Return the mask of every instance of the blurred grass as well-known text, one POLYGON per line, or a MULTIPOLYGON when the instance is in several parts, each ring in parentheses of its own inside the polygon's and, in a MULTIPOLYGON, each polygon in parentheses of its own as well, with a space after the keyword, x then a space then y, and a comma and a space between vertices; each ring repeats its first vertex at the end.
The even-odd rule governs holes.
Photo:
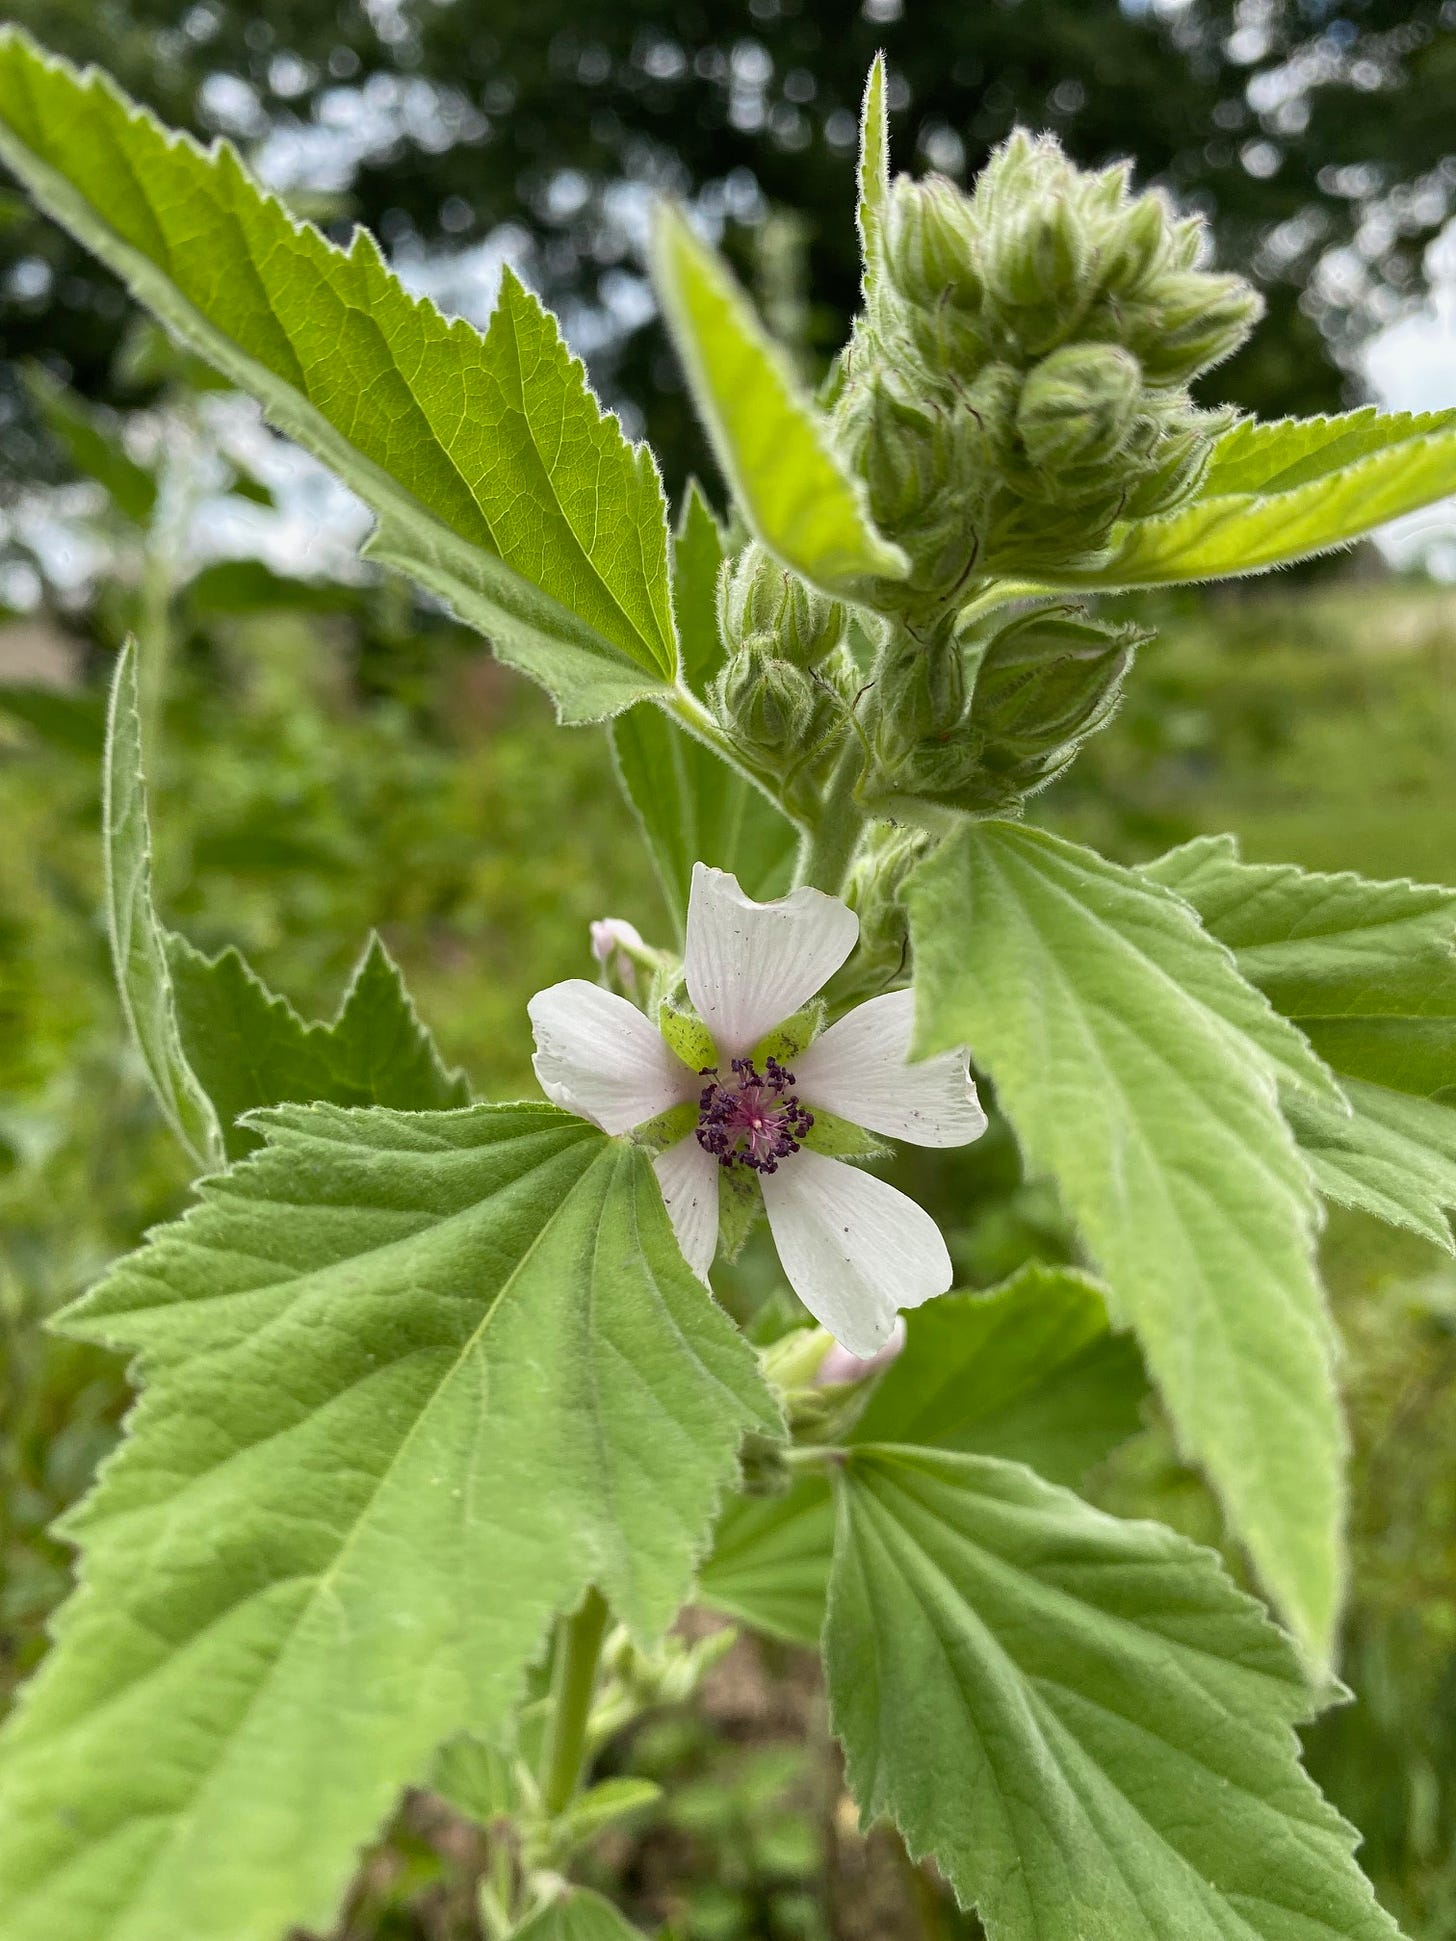
MULTIPOLYGON (((384 647, 352 618, 275 608, 208 622, 179 641, 153 765, 160 896, 167 916, 207 949, 233 941, 306 1012, 327 1014, 371 925, 383 931, 443 1048, 490 1098, 532 1091, 525 1001, 543 983, 591 971, 585 926, 608 911, 661 935, 664 913, 598 733, 558 729, 544 700, 450 628, 384 647)), ((45 1527, 79 1493, 116 1431, 127 1388, 114 1360, 47 1337, 42 1320, 185 1198, 185 1176, 120 1035, 101 926, 95 705, 8 714, 0 700, 0 1688, 34 1664, 68 1561, 45 1527)), ((1163 635, 1144 655, 1119 718, 1035 811, 1067 832, 1133 859, 1205 830, 1234 829, 1251 858, 1456 880, 1456 592, 1413 583, 1348 581, 1312 587, 1267 582, 1227 594, 1138 602, 1163 635)), ((1352 1217, 1330 1222, 1325 1258, 1346 1338, 1355 1453, 1355 1568, 1347 1672, 1360 1700, 1310 1733, 1314 1771, 1367 1835, 1366 1866, 1415 1941, 1456 1938, 1456 1275, 1435 1252, 1352 1217)), ((622 1754, 667 1783, 674 1806, 597 1853, 597 1879, 627 1905, 687 1941, 866 1935, 918 1934, 900 1860, 849 1831, 809 1667, 750 1657, 742 1671, 759 1705, 661 1721, 622 1754)), ((965 1155, 904 1155, 896 1166, 942 1221, 960 1272, 974 1284, 997 1279, 1030 1255, 1063 1256, 1071 1240, 1046 1183, 1025 1181, 1004 1128, 965 1155)), ((1105 1501, 1221 1539, 1214 1507, 1154 1428, 1102 1480, 1105 1501)), ((435 1936, 409 1896, 446 1863, 403 1821, 347 1929, 350 1936, 435 1936)), ((728 1293, 746 1311, 777 1279, 767 1252, 753 1247, 728 1293)), ((100 693, 109 657, 89 649, 88 694, 100 693)), ((941 1932, 972 1932, 942 1906, 941 1932)))

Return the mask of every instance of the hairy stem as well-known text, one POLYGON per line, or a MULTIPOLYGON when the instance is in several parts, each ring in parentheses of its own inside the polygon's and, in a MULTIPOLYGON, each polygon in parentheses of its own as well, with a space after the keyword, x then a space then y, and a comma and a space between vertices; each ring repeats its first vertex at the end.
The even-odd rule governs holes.
POLYGON ((608 1606, 595 1588, 590 1588, 577 1612, 562 1622, 558 1634, 552 1684, 552 1709, 544 1746, 541 1774, 543 1808, 550 1818, 557 1818, 567 1807, 576 1793, 585 1754, 589 1716, 595 1689, 599 1656, 608 1618, 608 1606))
POLYGON ((854 797, 864 758, 857 739, 850 736, 832 771, 815 824, 807 831, 801 845, 795 880, 797 885, 811 885, 831 894, 838 894, 843 887, 866 820, 854 797))

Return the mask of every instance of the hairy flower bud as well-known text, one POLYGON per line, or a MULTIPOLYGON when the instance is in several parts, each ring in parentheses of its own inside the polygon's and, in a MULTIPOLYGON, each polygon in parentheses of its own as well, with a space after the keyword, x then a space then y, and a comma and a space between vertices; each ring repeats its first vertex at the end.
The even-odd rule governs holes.
POLYGON ((714 683, 711 698, 715 711, 729 732, 747 748, 765 756, 799 749, 810 742, 818 726, 825 695, 804 670, 753 645, 734 653, 714 683))
POLYGON ((813 668, 839 644, 845 629, 845 609, 775 561, 757 542, 753 542, 721 570, 718 591, 718 610, 721 635, 730 653, 752 646, 803 668, 813 668))
POLYGON ((1115 455, 1127 436, 1140 395, 1141 371, 1131 354, 1111 344, 1067 345, 1042 359, 1029 374, 1021 393, 1015 424, 1030 459, 1038 467, 1049 471, 1086 465, 1101 465, 1115 455))
POLYGON ((1135 626, 1111 626, 1092 620, 1080 607, 1064 605, 1027 613, 1001 629, 986 643, 977 667, 970 713, 971 723, 983 739, 982 760, 988 768, 1027 777, 1055 772, 1077 743, 1109 718, 1137 646, 1149 635, 1135 626))
POLYGON ((966 694, 964 654, 959 643, 949 629, 925 642, 902 629, 884 651, 877 672, 873 713, 876 756, 883 770, 891 771, 918 742, 950 734, 962 717, 966 694))
POLYGON ((1259 294, 1238 276, 1217 276, 1195 271, 1181 271, 1155 281, 1129 320, 1128 341, 1136 351, 1151 383, 1186 384, 1203 371, 1231 356, 1247 339, 1265 308, 1259 294))
POLYGON ((981 420, 961 401, 913 398, 894 375, 877 370, 860 389, 851 411, 845 414, 842 435, 852 462, 867 486, 870 510, 879 530, 906 550, 913 569, 904 584, 885 583, 878 602, 888 609, 907 608, 952 589, 969 571, 975 551, 974 508, 985 457, 978 447, 981 420))
POLYGON ((983 298, 981 281, 974 262, 974 232, 967 198, 945 177, 933 176, 918 182, 902 177, 893 185, 886 212, 883 249, 885 269, 896 291, 909 304, 931 307, 945 300, 959 308, 974 312, 983 298))

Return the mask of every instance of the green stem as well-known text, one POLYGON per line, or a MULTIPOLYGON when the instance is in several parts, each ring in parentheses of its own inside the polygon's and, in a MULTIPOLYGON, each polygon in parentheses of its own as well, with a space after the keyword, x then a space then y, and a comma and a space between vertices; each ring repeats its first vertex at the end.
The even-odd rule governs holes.
POLYGON ((552 1709, 545 1742, 541 1772, 543 1809, 552 1820, 560 1816, 576 1794, 585 1755, 589 1717, 596 1684, 598 1661, 608 1617, 608 1607, 594 1587, 588 1591, 579 1609, 561 1624, 557 1640, 552 1687, 552 1709))
POLYGON ((863 755, 857 738, 850 736, 832 772, 815 824, 805 835, 801 846, 795 880, 797 885, 810 885, 836 895, 843 887, 866 820, 854 797, 862 769, 863 755))

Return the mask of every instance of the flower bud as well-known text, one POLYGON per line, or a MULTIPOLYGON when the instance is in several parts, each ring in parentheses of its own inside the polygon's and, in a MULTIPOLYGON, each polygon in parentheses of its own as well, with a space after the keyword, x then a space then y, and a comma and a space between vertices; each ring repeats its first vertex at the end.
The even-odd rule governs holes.
POLYGON ((962 404, 913 399, 890 373, 878 371, 861 390, 843 434, 851 462, 866 482, 871 513, 879 530, 906 550, 912 564, 909 579, 883 586, 881 604, 892 610, 917 605, 954 587, 967 572, 974 553, 974 505, 983 457, 977 446, 980 420, 962 404))
POLYGON ((825 697, 807 673, 756 645, 736 651, 715 681, 711 698, 716 711, 727 730, 747 747, 763 754, 775 754, 804 747, 814 736, 825 697))
POLYGON ((925 853, 930 841, 925 831, 876 821, 851 874, 844 896, 860 922, 859 943, 849 966, 840 973, 834 988, 836 1002, 845 1001, 852 995, 881 990, 904 970, 910 961, 908 922, 903 896, 904 881, 925 853))
POLYGON ((946 177, 932 176, 920 182, 900 177, 892 187, 883 230, 885 269, 899 295, 910 305, 932 307, 944 299, 959 308, 974 311, 981 305, 982 287, 974 262, 974 232, 968 199, 946 177))
POLYGON ((1050 471, 1087 464, 1101 465, 1114 456, 1128 434, 1140 395, 1141 375, 1137 361, 1125 351, 1111 344, 1068 345, 1051 353, 1032 369, 1022 390, 1015 423, 1028 455, 1035 466, 1050 471))
POLYGON ((883 769, 890 772, 912 747, 923 740, 950 734, 963 714, 966 694, 964 656, 958 640, 948 630, 925 642, 902 629, 884 652, 877 672, 874 709, 876 755, 883 769))
POLYGON ((1089 248, 1079 211, 1069 197, 1061 197, 1025 208, 994 235, 986 249, 987 279, 994 300, 1003 311, 1048 311, 1045 328, 1038 335, 1054 333, 1066 308, 1077 297, 1087 269, 1089 248))
POLYGON ((845 628, 845 608, 780 565, 755 541, 721 570, 718 591, 719 626, 730 654, 751 645, 803 668, 813 667, 839 643, 845 628))
POLYGON ((1149 381, 1156 384, 1186 384, 1203 371, 1231 356, 1247 339, 1265 308, 1261 297, 1242 278, 1232 275, 1216 276, 1194 271, 1182 271, 1159 278, 1149 289, 1128 339, 1141 359, 1149 381))
POLYGON ((1125 300, 1137 296, 1168 260, 1172 250, 1173 217, 1170 205, 1158 191, 1151 191, 1132 202, 1105 238, 1101 252, 1103 289, 1125 300))
POLYGON ((1134 626, 1110 626, 1091 620, 1080 607, 1068 605, 1029 612, 1000 629, 987 644, 977 666, 970 719, 985 741, 984 760, 993 770, 1060 755, 1104 722, 1112 710, 1136 648, 1149 634, 1134 626))

